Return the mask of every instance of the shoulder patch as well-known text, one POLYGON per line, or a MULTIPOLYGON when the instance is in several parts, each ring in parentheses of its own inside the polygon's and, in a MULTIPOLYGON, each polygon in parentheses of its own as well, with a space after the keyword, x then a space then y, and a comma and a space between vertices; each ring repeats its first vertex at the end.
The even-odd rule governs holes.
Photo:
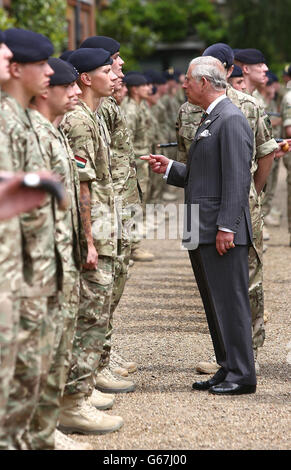
POLYGON ((87 161, 85 158, 75 155, 74 157, 78 167, 81 168, 85 168, 87 161))

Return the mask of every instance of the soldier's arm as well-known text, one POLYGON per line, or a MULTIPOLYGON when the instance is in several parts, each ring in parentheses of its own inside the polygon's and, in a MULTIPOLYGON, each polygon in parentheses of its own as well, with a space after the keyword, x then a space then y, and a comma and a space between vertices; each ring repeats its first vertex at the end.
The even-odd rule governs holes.
POLYGON ((260 194, 266 182, 272 167, 273 162, 275 155, 275 150, 278 149, 278 145, 273 137, 272 126, 269 118, 267 114, 260 108, 258 110, 256 137, 256 156, 258 168, 254 174, 254 181, 257 194, 260 194))
POLYGON ((91 202, 90 191, 89 187, 88 182, 84 181, 85 182, 80 182, 80 210, 82 223, 87 243, 88 252, 86 262, 84 268, 91 270, 96 269, 98 264, 98 254, 96 249, 94 243, 92 235, 91 216, 91 202))

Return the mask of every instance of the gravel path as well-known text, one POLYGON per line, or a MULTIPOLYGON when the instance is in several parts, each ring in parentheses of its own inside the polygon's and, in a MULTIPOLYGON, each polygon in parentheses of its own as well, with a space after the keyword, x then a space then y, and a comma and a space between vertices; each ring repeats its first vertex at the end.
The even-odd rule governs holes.
POLYGON ((290 318, 291 292, 291 250, 287 230, 285 169, 281 163, 278 188, 275 199, 276 206, 282 209, 283 215, 281 227, 268 229, 271 235, 264 261, 265 265, 265 305, 270 317, 266 325, 266 340, 259 357, 261 370, 256 394, 235 397, 215 396, 205 392, 192 392, 191 384, 200 377, 193 367, 201 360, 207 360, 212 353, 212 347, 204 312, 186 252, 180 250, 180 242, 176 240, 145 240, 142 245, 155 253, 157 259, 150 263, 135 263, 131 270, 125 291, 115 316, 114 346, 126 359, 138 361, 139 371, 131 377, 138 383, 135 393, 117 395, 114 408, 108 413, 121 415, 126 423, 119 432, 102 436, 71 436, 80 441, 89 441, 95 449, 143 450, 182 450, 187 449, 194 450, 245 450, 290 449, 291 440, 290 431, 291 404, 290 400, 291 350, 287 360, 287 345, 291 340, 290 318))

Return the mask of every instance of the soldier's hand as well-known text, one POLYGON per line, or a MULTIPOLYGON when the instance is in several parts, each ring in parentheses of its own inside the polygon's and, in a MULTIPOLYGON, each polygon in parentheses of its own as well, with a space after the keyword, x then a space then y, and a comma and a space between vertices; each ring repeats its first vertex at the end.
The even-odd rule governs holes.
POLYGON ((141 156, 140 159, 147 161, 148 161, 151 167, 152 171, 159 174, 164 174, 170 161, 168 158, 163 155, 157 155, 151 154, 148 156, 141 156))
POLYGON ((86 269, 90 270, 94 270, 97 269, 98 263, 98 254, 94 245, 88 245, 88 249, 87 258, 86 262, 83 267, 86 269))
POLYGON ((278 144, 278 148, 279 149, 275 150, 275 158, 279 158, 283 156, 288 152, 291 150, 291 139, 284 139, 283 142, 279 142, 278 144))

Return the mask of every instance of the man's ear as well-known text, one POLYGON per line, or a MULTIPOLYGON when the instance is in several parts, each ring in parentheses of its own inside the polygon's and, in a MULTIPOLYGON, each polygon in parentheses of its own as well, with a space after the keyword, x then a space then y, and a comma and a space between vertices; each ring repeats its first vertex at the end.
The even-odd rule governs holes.
POLYGON ((22 69, 23 65, 17 62, 11 62, 10 65, 10 73, 13 78, 20 78, 21 76, 22 69))
POLYGON ((91 86, 91 77, 89 73, 88 72, 84 72, 80 74, 80 80, 87 86, 91 86))

